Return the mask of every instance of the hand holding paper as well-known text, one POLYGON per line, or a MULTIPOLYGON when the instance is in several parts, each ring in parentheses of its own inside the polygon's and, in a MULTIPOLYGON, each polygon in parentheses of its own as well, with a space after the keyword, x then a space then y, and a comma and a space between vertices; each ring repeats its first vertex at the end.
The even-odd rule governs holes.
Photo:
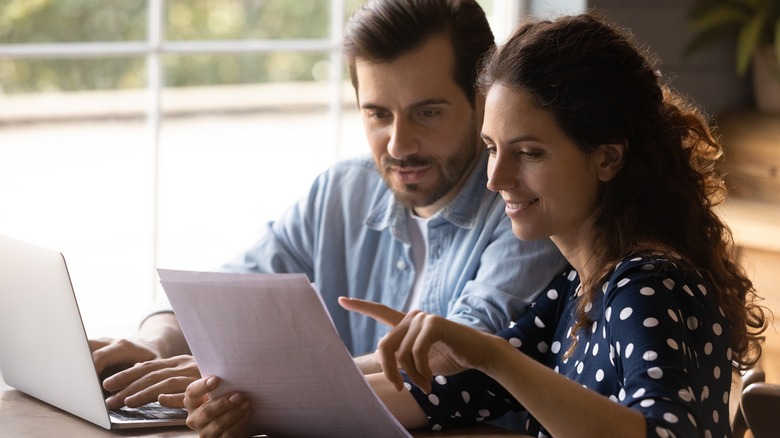
POLYGON ((161 270, 159 272, 163 287, 171 303, 203 376, 219 376, 222 382, 210 395, 214 397, 233 392, 242 392, 252 404, 250 430, 276 437, 294 436, 342 437, 346 436, 411 437, 375 395, 341 341, 319 296, 303 274, 236 274, 161 270))

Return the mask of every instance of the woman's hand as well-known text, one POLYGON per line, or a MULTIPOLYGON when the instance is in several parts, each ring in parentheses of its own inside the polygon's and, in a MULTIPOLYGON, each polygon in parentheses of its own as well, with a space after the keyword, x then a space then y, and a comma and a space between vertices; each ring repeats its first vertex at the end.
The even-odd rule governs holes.
POLYGON ((348 310, 358 312, 394 327, 388 334, 379 341, 375 355, 375 359, 382 367, 384 374, 397 390, 403 389, 403 380, 397 368, 402 368, 414 383, 426 392, 431 390, 431 381, 435 375, 451 375, 472 368, 480 368, 486 359, 491 341, 498 338, 437 316, 415 310, 404 314, 378 303, 341 297, 338 302, 348 310))
POLYGON ((188 427, 198 432, 200 437, 217 437, 224 438, 245 436, 251 417, 251 403, 240 393, 227 394, 211 400, 207 394, 217 388, 220 381, 215 375, 194 381, 185 390, 184 405, 188 412, 186 423, 188 427))

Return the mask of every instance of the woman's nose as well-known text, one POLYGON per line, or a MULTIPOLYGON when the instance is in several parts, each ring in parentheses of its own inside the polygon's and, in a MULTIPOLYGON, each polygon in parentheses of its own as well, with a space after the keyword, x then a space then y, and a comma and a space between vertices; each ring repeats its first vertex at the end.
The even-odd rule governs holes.
POLYGON ((498 192, 498 191, 512 188, 517 185, 517 182, 515 172, 510 165, 509 161, 505 159, 499 154, 495 154, 490 157, 488 164, 488 177, 487 188, 492 191, 498 192))

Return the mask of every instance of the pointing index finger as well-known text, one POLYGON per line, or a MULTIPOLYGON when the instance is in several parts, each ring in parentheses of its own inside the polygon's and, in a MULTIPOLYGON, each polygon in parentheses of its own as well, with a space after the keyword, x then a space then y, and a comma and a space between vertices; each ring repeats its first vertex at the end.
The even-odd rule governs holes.
POLYGON ((338 297, 339 304, 347 310, 363 314, 391 327, 396 326, 404 318, 405 313, 397 311, 382 304, 361 299, 345 297, 338 297))

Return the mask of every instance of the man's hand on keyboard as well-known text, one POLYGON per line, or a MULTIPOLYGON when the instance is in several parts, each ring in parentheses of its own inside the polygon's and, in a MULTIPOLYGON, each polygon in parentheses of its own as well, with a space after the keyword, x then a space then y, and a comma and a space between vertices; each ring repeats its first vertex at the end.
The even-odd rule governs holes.
POLYGON ((106 378, 103 382, 103 387, 113 394, 105 400, 109 409, 117 409, 123 406, 134 407, 157 401, 162 405, 170 407, 184 407, 184 394, 187 387, 190 383, 200 378, 200 372, 192 356, 182 355, 164 359, 156 359, 136 364, 132 367, 106 378))
POLYGON ((89 345, 96 371, 101 378, 104 379, 114 374, 130 367, 137 363, 160 358, 160 353, 150 343, 139 340, 127 339, 102 338, 98 339, 89 339, 89 345))

